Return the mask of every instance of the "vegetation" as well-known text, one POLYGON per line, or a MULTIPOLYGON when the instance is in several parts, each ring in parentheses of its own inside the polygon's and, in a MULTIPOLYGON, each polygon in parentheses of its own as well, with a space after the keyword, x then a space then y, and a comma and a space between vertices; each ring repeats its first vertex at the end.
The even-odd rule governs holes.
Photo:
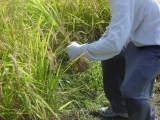
POLYGON ((27 119, 38 120, 56 120, 60 119, 64 120, 71 119, 75 120, 75 118, 80 120, 89 119, 93 120, 92 116, 89 115, 90 111, 108 103, 103 94, 102 81, 100 63, 95 61, 89 61, 90 69, 83 73, 76 73, 72 69, 72 65, 74 61, 70 61, 65 52, 65 48, 68 43, 66 38, 70 38, 71 41, 76 41, 80 43, 95 41, 101 36, 110 19, 110 12, 106 0, 61 0, 4 0, 0 2, 0 119, 5 120, 23 120, 27 119))

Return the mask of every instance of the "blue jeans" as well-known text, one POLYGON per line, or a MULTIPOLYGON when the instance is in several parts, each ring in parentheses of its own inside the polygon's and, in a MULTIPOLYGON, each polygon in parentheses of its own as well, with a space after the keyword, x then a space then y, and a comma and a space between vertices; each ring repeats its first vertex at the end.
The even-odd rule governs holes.
POLYGON ((135 46, 130 42, 127 47, 124 47, 120 54, 108 60, 102 61, 103 80, 104 86, 104 91, 107 98, 110 102, 112 107, 115 112, 127 112, 129 116, 130 120, 154 120, 155 118, 155 111, 153 107, 151 105, 149 101, 150 97, 151 97, 154 81, 156 77, 160 71, 160 46, 153 46, 137 47, 135 46))

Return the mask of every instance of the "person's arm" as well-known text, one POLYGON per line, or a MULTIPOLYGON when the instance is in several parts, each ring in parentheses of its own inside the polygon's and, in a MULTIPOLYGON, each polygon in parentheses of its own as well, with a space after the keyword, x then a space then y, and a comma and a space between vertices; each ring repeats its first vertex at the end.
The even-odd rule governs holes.
POLYGON ((110 24, 107 30, 107 34, 104 38, 104 34, 102 37, 99 41, 96 41, 90 44, 84 44, 78 47, 76 47, 77 54, 80 55, 83 53, 83 56, 88 59, 91 60, 105 60, 111 58, 120 53, 124 45, 127 41, 130 35, 131 30, 133 21, 133 7, 132 3, 129 2, 132 0, 123 0, 123 2, 119 0, 112 0, 114 1, 110 2, 112 15, 113 16, 110 22, 110 24))

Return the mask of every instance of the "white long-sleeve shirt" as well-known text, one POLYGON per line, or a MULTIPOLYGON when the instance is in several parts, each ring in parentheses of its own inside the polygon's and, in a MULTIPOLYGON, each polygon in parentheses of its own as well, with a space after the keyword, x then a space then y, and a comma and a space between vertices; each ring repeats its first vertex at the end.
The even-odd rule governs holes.
POLYGON ((119 54, 126 42, 129 40, 134 43, 137 47, 141 46, 152 45, 160 45, 160 6, 156 0, 108 0, 110 7, 112 15, 112 17, 109 25, 105 32, 99 40, 94 42, 90 44, 85 44, 81 46, 83 47, 77 48, 79 54, 80 54, 84 53, 84 57, 85 57, 90 60, 105 60, 113 57, 118 54, 119 54))

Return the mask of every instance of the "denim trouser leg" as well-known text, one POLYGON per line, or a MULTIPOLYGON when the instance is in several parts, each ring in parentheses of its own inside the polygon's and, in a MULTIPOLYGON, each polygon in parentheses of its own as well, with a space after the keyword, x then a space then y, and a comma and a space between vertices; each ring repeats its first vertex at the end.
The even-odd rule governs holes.
POLYGON ((122 97, 121 88, 122 83, 123 83, 125 71, 125 59, 122 51, 120 54, 111 59, 100 62, 102 63, 103 79, 104 91, 107 98, 109 100, 114 111, 119 112, 126 112, 126 108, 124 104, 124 101, 122 97))
POLYGON ((122 94, 124 99, 128 114, 129 114, 130 120, 155 120, 155 111, 153 107, 151 105, 149 101, 151 94, 153 86, 154 81, 156 76, 157 76, 160 71, 160 46, 155 46, 139 47, 141 48, 136 47, 131 43, 130 43, 125 50, 126 65, 125 76, 124 83, 123 81, 122 88, 122 94))

